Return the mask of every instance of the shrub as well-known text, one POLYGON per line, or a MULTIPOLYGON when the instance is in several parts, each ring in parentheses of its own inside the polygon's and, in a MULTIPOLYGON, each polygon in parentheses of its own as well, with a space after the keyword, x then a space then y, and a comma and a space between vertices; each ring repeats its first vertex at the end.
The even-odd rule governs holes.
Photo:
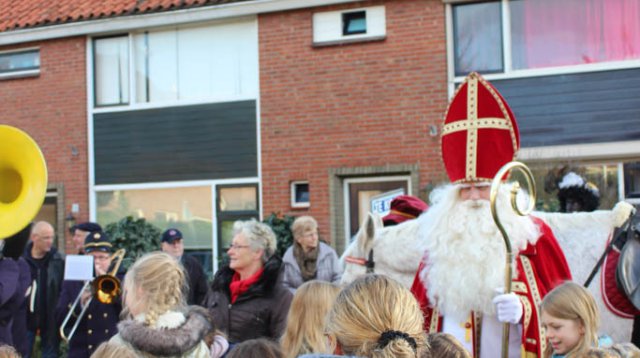
POLYGON ((160 239, 161 233, 160 229, 149 223, 144 219, 135 219, 131 216, 128 216, 115 223, 108 224, 104 230, 110 237, 115 249, 126 249, 126 256, 121 265, 123 269, 128 269, 135 260, 144 254, 152 251, 156 251, 160 249, 160 239))

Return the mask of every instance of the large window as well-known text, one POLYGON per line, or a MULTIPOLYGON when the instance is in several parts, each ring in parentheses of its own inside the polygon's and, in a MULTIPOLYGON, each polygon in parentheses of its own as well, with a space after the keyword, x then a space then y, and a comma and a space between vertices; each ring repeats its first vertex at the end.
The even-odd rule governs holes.
POLYGON ((210 186, 195 187, 168 188, 156 189, 140 189, 105 191, 96 192, 97 206, 97 221, 104 226, 110 223, 118 221, 127 216, 132 216, 136 218, 143 218, 163 231, 170 227, 179 229, 184 234, 184 245, 186 250, 205 250, 210 251, 212 247, 213 230, 212 225, 212 199, 210 186))
POLYGON ((600 204, 598 209, 603 210, 610 210, 621 199, 619 181, 619 163, 572 163, 564 162, 562 163, 534 164, 530 165, 537 187, 537 210, 548 212, 556 212, 560 210, 559 205, 557 184, 561 181, 565 173, 569 171, 577 173, 590 183, 597 187, 600 195, 600 204))
POLYGON ((455 75, 465 75, 472 70, 487 73, 539 68, 564 66, 640 59, 640 0, 502 0, 496 1, 454 5, 452 11, 453 19, 455 67, 455 75), (503 35, 502 28, 509 29, 509 33, 503 35))
POLYGON ((96 106, 129 104, 128 89, 135 91, 132 99, 134 103, 161 103, 185 101, 199 101, 203 100, 256 97, 258 90, 257 33, 254 21, 192 27, 182 27, 136 33, 125 36, 106 39, 98 39, 94 41, 96 106), (129 71, 134 75, 129 77, 129 71), (132 48, 127 47, 130 42, 132 48))

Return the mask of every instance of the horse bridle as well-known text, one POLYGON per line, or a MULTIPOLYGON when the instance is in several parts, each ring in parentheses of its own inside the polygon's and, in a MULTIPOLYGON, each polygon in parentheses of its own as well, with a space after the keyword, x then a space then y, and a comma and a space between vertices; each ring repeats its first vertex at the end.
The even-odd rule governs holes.
POLYGON ((371 249, 368 255, 368 259, 355 257, 351 256, 346 256, 345 258, 345 262, 362 266, 366 266, 366 273, 374 273, 375 263, 373 259, 373 249, 371 249))

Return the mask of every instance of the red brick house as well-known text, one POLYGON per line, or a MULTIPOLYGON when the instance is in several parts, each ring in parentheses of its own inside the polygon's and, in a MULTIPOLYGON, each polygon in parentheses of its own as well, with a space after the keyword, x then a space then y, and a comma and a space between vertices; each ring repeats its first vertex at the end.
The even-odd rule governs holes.
MULTIPOLYGON (((145 218, 162 228, 179 227, 185 234, 185 246, 212 266, 230 240, 230 224, 237 219, 268 216, 272 212, 291 215, 313 215, 320 223, 320 234, 341 252, 375 195, 396 189, 427 199, 428 191, 445 180, 439 152, 440 124, 449 96, 468 70, 480 70, 504 93, 521 125, 524 160, 532 164, 540 180, 551 167, 567 163, 579 168, 602 187, 611 202, 639 191, 640 125, 640 85, 631 79, 640 76, 640 56, 633 47, 627 55, 611 54, 585 62, 559 50, 549 51, 547 58, 562 57, 566 62, 545 62, 525 51, 536 46, 525 36, 538 30, 517 26, 542 10, 506 0, 483 2, 439 0, 229 0, 105 1, 98 4, 82 0, 0 2, 0 121, 25 129, 40 144, 48 163, 51 194, 41 216, 56 222, 60 237, 64 236, 65 218, 111 222, 128 214, 145 218)), ((616 5, 629 6, 630 0, 615 0, 616 5)), ((559 30, 549 24, 551 38, 559 30)))

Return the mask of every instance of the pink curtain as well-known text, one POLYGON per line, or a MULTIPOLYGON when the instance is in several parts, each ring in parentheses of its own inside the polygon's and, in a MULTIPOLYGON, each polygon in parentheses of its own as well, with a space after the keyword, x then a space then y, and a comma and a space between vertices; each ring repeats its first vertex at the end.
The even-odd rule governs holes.
POLYGON ((514 37, 514 64, 516 68, 537 68, 640 58, 640 0, 522 0, 522 6, 512 6, 512 17, 514 37))

